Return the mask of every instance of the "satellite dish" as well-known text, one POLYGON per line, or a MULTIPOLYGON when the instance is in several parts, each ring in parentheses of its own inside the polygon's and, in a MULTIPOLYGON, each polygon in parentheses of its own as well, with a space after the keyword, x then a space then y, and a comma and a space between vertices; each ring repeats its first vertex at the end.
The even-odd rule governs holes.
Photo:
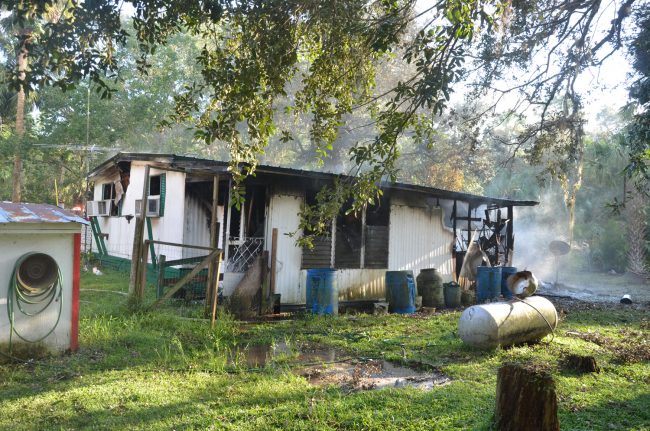
POLYGON ((570 251, 570 245, 567 243, 563 241, 559 240, 555 240, 549 243, 549 251, 556 256, 560 256, 568 254, 570 251))

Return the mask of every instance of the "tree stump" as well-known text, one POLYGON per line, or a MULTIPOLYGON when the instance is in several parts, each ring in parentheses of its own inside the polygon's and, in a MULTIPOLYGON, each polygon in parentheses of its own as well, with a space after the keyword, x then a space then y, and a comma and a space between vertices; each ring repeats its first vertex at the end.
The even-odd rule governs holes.
POLYGON ((496 420, 496 429, 500 431, 559 431, 560 427, 557 412, 557 398, 553 379, 549 372, 532 364, 505 364, 498 370, 496 408, 495 414, 496 420))
POLYGON ((576 372, 581 374, 588 373, 599 373, 600 369, 596 362, 595 358, 591 356, 572 355, 567 356, 564 362, 565 367, 576 372))

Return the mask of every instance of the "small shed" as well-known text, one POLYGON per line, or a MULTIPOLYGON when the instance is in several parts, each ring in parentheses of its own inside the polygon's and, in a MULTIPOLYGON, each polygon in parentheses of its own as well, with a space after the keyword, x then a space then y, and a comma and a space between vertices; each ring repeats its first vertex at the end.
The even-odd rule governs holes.
POLYGON ((78 345, 79 291, 81 226, 88 223, 83 218, 55 206, 42 204, 0 202, 0 351, 7 353, 17 344, 40 344, 53 351, 76 350, 78 345))

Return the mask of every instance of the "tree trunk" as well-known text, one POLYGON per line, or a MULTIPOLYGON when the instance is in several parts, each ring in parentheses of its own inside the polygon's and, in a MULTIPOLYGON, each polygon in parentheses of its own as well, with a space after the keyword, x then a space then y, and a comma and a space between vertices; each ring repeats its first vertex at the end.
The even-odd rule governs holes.
POLYGON ((646 214, 646 205, 645 198, 642 191, 638 190, 636 184, 630 191, 631 197, 626 203, 625 212, 628 242, 629 246, 628 253, 628 270, 633 273, 644 276, 647 272, 646 261, 646 225, 647 221, 646 214))
POLYGON ((22 158, 23 142, 25 131, 24 117, 25 113, 25 100, 26 96, 25 92, 24 83, 26 76, 27 61, 28 51, 27 47, 28 41, 28 35, 23 35, 20 46, 17 51, 17 62, 19 83, 19 87, 16 100, 16 119, 15 123, 16 139, 16 144, 14 150, 14 162, 12 192, 12 202, 20 202, 22 198, 23 174, 23 162, 22 158))
POLYGON ((557 397, 555 391, 555 385, 551 375, 547 372, 529 364, 505 364, 498 370, 495 419, 496 421, 496 429, 500 431, 559 431, 560 429, 557 413, 557 397))
MULTIPOLYGON (((569 214, 568 227, 568 236, 569 244, 573 244, 575 221, 575 211, 577 194, 580 189, 582 184, 585 146, 585 141, 584 124, 581 113, 582 105, 579 96, 572 92, 568 96, 571 103, 571 113, 570 118, 572 125, 570 143, 567 154, 570 160, 573 169, 567 172, 567 176, 563 186, 565 202, 569 214)), ((568 115, 568 104, 565 108, 565 115, 568 115)))

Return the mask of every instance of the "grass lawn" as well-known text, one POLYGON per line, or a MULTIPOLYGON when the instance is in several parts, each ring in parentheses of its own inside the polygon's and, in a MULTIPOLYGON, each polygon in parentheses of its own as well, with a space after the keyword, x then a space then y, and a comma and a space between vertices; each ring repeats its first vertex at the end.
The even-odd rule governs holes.
POLYGON ((533 360, 548 364, 557 383, 562 430, 650 430, 650 315, 648 307, 593 306, 577 303, 558 303, 563 318, 551 343, 482 352, 465 346, 455 334, 459 312, 449 312, 423 317, 351 315, 336 318, 308 317, 269 323, 242 324, 222 314, 214 331, 205 322, 190 319, 201 316, 202 306, 171 305, 151 313, 129 313, 125 307, 126 297, 113 291, 125 291, 129 275, 107 271, 104 276, 82 275, 80 350, 74 354, 21 365, 0 364, 0 430, 86 429, 198 429, 268 430, 272 429, 373 430, 490 430, 493 415, 497 369, 503 362, 533 360), (260 367, 252 367, 232 354, 241 346, 280 342, 289 346, 329 346, 357 358, 380 358, 414 367, 439 370, 453 380, 428 392, 412 388, 363 391, 347 391, 337 386, 315 386, 295 371, 300 366, 290 352, 260 367), (600 374, 577 375, 562 368, 562 359, 569 354, 593 354, 601 368, 600 374))

